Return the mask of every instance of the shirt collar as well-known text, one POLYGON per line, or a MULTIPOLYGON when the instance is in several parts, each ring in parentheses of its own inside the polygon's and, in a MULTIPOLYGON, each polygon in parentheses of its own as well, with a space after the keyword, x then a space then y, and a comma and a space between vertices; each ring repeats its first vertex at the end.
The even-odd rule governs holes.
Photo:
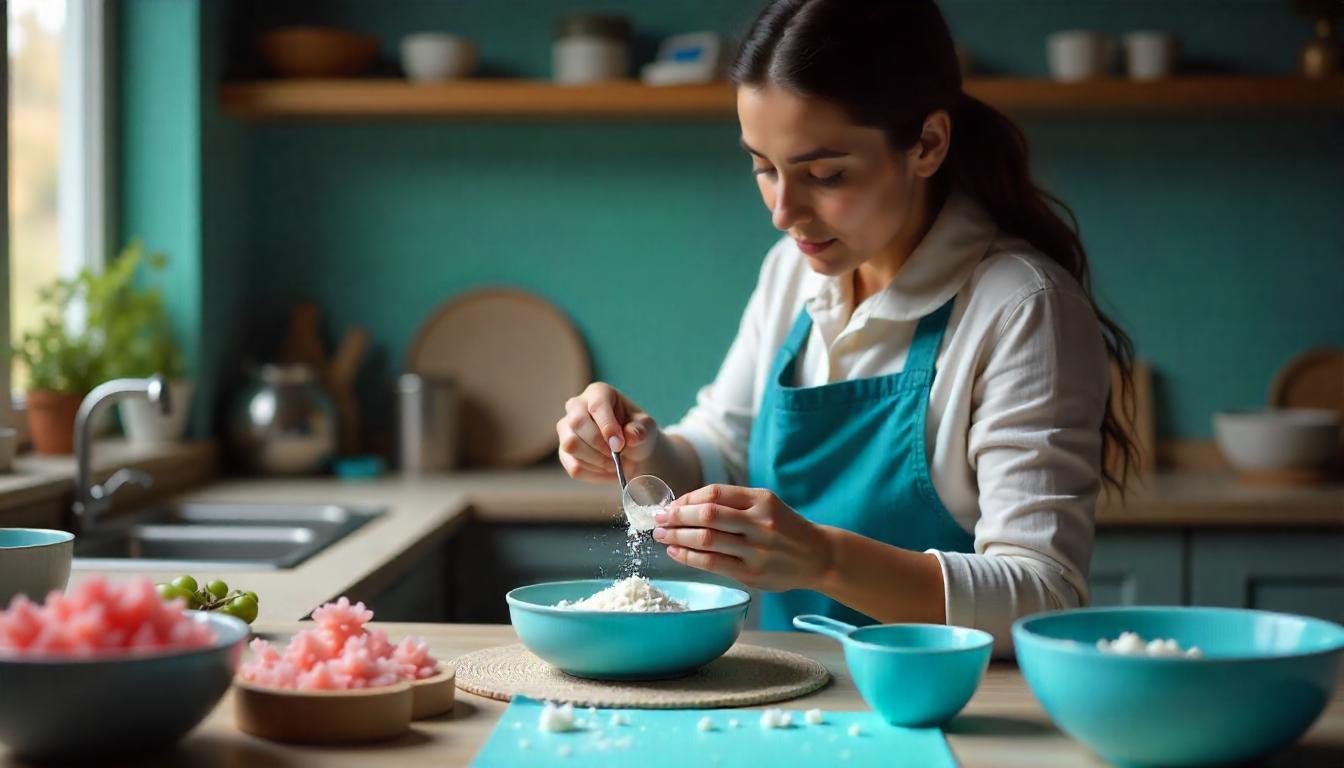
MULTIPOLYGON (((997 227, 986 211, 969 196, 959 191, 950 194, 929 231, 888 286, 870 299, 866 318, 899 321, 917 320, 933 312, 957 293, 986 253, 997 232, 997 227)), ((849 305, 852 292, 851 276, 829 277, 809 271, 808 308, 813 314, 849 305)))

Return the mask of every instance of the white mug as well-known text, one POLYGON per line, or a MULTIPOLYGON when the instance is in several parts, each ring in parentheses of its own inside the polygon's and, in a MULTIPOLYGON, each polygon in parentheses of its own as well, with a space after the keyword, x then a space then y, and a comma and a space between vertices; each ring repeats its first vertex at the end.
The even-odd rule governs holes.
POLYGON ((1114 39, 1100 32, 1081 30, 1068 30, 1053 33, 1047 36, 1047 57, 1051 76, 1058 81, 1073 82, 1109 76, 1115 48, 1114 39))
POLYGON ((1173 33, 1161 31, 1134 31, 1123 36, 1123 45, 1126 71, 1129 78, 1136 80, 1152 80, 1170 76, 1175 72, 1180 49, 1179 40, 1173 33))
POLYGON ((409 35, 402 39, 400 46, 402 68, 409 79, 416 82, 434 82, 466 77, 472 73, 476 62, 476 45, 473 41, 450 34, 434 32, 424 32, 409 35))

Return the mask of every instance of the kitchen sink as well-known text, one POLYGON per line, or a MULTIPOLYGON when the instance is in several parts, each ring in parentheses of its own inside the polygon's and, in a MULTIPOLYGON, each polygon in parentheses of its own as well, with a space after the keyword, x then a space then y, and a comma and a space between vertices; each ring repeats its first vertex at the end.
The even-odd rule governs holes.
POLYGON ((182 570, 193 567, 269 570, 293 568, 382 514, 382 510, 319 504, 186 503, 154 508, 148 511, 110 520, 91 531, 76 535, 73 560, 76 567, 116 570, 182 570))

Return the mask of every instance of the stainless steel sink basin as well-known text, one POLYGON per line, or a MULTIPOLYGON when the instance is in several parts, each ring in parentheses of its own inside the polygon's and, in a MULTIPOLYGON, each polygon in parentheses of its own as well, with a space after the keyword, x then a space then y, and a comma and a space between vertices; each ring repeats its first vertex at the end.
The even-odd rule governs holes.
POLYGON ((160 507, 141 513, 111 520, 89 532, 78 534, 75 541, 75 567, 132 570, 182 570, 187 568, 278 569, 292 568, 382 514, 382 510, 318 504, 249 504, 195 503, 160 507))

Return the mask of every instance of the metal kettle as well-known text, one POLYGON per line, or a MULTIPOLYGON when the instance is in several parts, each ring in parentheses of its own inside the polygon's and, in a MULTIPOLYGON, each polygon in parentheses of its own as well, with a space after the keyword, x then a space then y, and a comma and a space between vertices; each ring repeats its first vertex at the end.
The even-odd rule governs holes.
POLYGON ((338 432, 337 413, 332 398, 320 385, 317 371, 310 366, 299 364, 267 364, 259 367, 233 404, 229 417, 229 437, 236 457, 243 466, 254 472, 275 475, 314 474, 323 471, 335 454, 338 432))

